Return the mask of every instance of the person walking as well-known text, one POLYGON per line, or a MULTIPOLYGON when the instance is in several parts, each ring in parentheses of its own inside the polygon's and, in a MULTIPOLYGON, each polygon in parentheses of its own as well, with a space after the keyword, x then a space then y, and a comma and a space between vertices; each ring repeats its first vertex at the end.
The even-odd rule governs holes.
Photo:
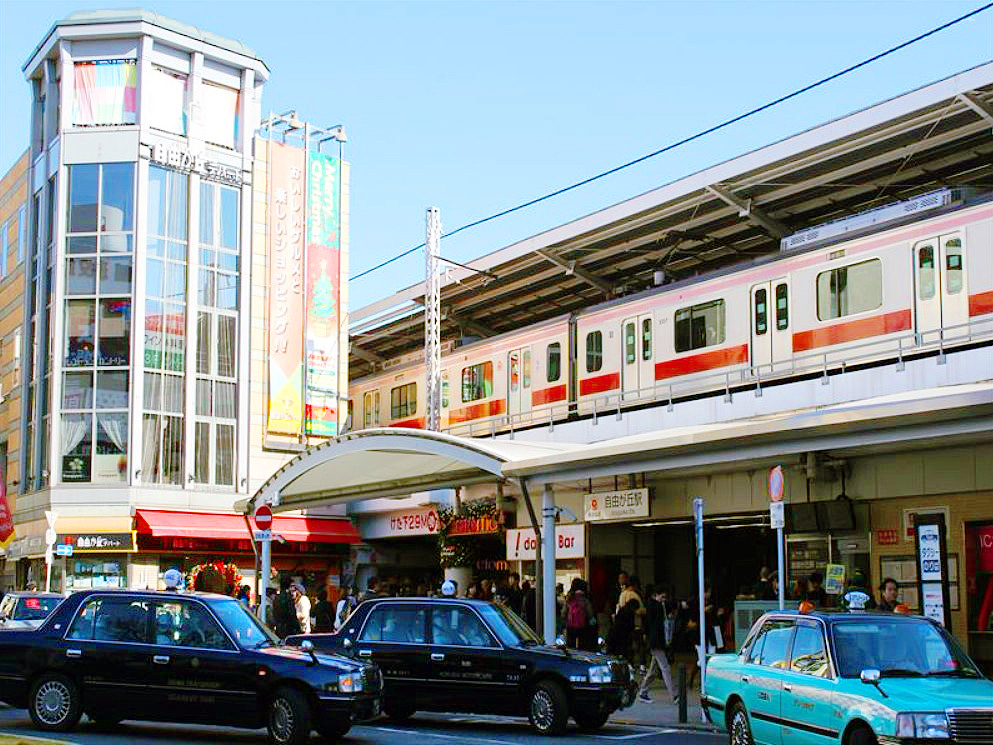
POLYGON ((280 590, 273 602, 273 617, 275 633, 281 638, 300 633, 302 629, 296 614, 295 600, 291 587, 291 580, 289 576, 280 577, 280 590))
POLYGON ((631 598, 617 613, 607 637, 607 651, 609 655, 623 657, 631 663, 632 651, 632 644, 636 622, 636 615, 640 607, 638 598, 631 598))
POLYGON ((589 643, 589 628, 593 624, 594 610, 591 602, 586 595, 586 583, 578 578, 574 580, 563 610, 567 647, 591 651, 589 643))
POLYGON ((311 599, 307 596, 304 586, 298 583, 294 583, 290 588, 294 609, 295 616, 300 629, 300 633, 309 634, 311 631, 311 599))
POLYGON ((336 605, 333 626, 334 631, 339 630, 343 625, 358 603, 357 598, 357 588, 353 587, 349 587, 336 605))
POLYGON ((668 644, 666 638, 666 631, 668 616, 668 610, 665 603, 665 594, 661 589, 656 592, 649 591, 649 597, 646 603, 645 624, 646 637, 651 657, 648 668, 639 687, 638 697, 643 701, 648 702, 652 700, 647 687, 660 675, 669 694, 676 700, 677 696, 673 683, 668 657, 668 644))

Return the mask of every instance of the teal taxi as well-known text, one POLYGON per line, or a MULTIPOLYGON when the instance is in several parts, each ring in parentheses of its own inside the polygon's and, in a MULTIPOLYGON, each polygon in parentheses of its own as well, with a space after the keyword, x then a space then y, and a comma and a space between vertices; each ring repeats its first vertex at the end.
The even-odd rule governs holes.
POLYGON ((993 744, 993 682, 986 679, 953 638, 940 625, 924 617, 877 612, 766 613, 752 627, 739 653, 713 655, 707 666, 702 706, 708 720, 728 733, 730 745, 889 745, 917 743, 944 743, 993 744))

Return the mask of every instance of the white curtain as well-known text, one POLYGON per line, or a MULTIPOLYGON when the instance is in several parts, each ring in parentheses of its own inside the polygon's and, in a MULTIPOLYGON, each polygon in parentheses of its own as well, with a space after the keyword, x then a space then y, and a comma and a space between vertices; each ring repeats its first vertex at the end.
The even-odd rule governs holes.
POLYGON ((89 415, 64 415, 62 419, 62 455, 65 456, 70 454, 79 444, 89 432, 89 415))
POLYGON ((159 415, 145 415, 143 421, 143 450, 141 478, 144 483, 154 483, 158 481, 158 454, 160 441, 159 424, 159 415))
POLYGON ((121 414, 119 415, 99 415, 98 420, 98 424, 107 436, 113 443, 120 453, 127 453, 127 424, 126 415, 121 414))

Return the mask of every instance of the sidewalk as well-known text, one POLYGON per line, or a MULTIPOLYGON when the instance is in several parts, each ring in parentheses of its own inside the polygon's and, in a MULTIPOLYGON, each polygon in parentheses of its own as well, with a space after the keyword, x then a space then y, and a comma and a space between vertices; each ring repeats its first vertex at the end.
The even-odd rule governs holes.
POLYGON ((714 726, 704 721, 699 703, 700 695, 698 690, 689 690, 687 700, 687 722, 679 723, 679 710, 663 684, 652 685, 649 692, 652 697, 652 702, 644 702, 637 698, 631 707, 619 711, 610 717, 611 722, 622 724, 669 727, 711 731, 715 730, 714 726))

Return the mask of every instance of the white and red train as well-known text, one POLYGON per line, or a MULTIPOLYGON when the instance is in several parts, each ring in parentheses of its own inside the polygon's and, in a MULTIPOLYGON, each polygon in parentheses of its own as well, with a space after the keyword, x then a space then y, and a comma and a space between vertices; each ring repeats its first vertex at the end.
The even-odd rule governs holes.
MULTIPOLYGON (((837 237, 769 260, 656 288, 458 348, 443 357, 442 430, 478 432, 515 428, 668 397, 689 383, 697 393, 724 389, 730 380, 743 383, 804 373, 816 364, 835 366, 882 355, 908 354, 961 340, 989 339, 993 330, 993 198, 927 207, 929 196, 907 203, 901 220, 854 238, 837 237)), ((425 367, 422 359, 351 382, 352 429, 386 426, 425 427, 425 367)), ((817 237, 818 229, 811 229, 800 242, 817 237)), ((890 205, 888 215, 901 212, 901 205, 890 205)))

